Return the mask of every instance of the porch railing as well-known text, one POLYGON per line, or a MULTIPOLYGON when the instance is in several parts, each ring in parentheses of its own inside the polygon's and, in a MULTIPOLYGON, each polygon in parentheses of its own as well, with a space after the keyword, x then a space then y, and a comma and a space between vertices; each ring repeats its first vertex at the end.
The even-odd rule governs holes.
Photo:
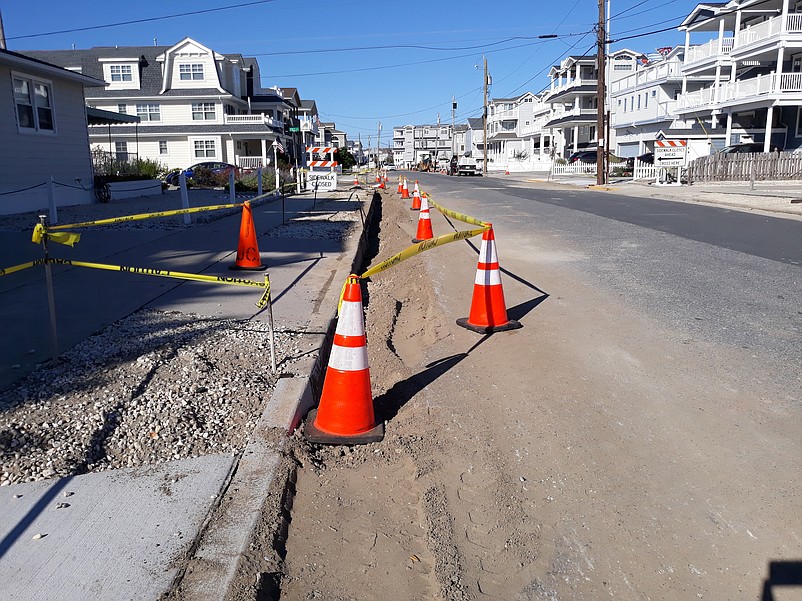
POLYGON ((236 158, 237 166, 242 169, 256 169, 264 167, 263 160, 261 156, 256 157, 246 156, 237 156, 236 158))

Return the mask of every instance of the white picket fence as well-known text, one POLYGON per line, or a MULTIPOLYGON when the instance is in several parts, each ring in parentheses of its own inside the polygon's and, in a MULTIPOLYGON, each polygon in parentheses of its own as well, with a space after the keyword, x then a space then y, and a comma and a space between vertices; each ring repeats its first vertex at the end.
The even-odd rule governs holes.
POLYGON ((556 162, 552 164, 551 172, 551 176, 572 175, 596 175, 596 163, 585 163, 578 161, 575 162, 570 164, 559 164, 556 162))
POLYGON ((636 158, 634 162, 634 166, 632 176, 632 180, 647 179, 655 179, 657 174, 657 169, 654 164, 646 163, 640 161, 636 158))

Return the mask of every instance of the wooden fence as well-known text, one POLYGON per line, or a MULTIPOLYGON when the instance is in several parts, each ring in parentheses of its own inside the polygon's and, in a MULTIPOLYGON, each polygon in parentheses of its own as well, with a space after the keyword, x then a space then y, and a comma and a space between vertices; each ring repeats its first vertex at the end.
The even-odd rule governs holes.
POLYGON ((770 153, 716 154, 692 160, 687 169, 688 183, 710 181, 754 181, 777 180, 797 180, 802 179, 802 154, 787 152, 779 153, 770 153))

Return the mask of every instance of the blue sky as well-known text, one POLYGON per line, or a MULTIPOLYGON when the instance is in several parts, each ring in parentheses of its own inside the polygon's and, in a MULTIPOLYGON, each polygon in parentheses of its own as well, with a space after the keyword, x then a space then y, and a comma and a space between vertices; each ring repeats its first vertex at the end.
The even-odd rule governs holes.
MULTIPOLYGON (((100 1, 13 0, 0 5, 9 50, 86 48, 94 46, 129 45, 171 45, 189 36, 217 51, 258 57, 264 86, 297 87, 302 98, 316 100, 323 121, 333 121, 352 138, 375 139, 379 121, 382 125, 382 147, 389 142, 393 125, 436 123, 438 111, 442 122, 451 123, 451 96, 457 99, 456 123, 482 113, 482 56, 486 56, 493 81, 490 97, 511 97, 548 86, 548 68, 569 54, 595 53, 595 34, 592 30, 598 14, 598 0, 542 0, 494 2, 469 0, 431 2, 295 0, 216 0, 170 1, 140 0, 134 4, 100 1), (538 39, 542 35, 555 35, 556 39, 538 39)), ((611 46, 649 53, 660 47, 684 44, 684 34, 673 29, 698 3, 690 0, 611 0, 610 38, 617 39, 672 27, 670 31, 619 41, 611 46)))

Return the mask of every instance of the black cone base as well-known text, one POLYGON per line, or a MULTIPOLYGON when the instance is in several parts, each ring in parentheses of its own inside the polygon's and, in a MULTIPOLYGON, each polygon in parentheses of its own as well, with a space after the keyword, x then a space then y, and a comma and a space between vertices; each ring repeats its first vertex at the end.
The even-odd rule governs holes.
POLYGON ((456 320, 456 324, 471 331, 482 334, 486 334, 511 330, 518 329, 523 327, 519 321, 511 320, 504 324, 492 326, 481 326, 469 323, 468 318, 461 318, 456 320))
POLYGON ((318 429, 314 424, 316 418, 317 410, 313 409, 308 415, 305 422, 304 435, 307 440, 314 443, 336 445, 352 445, 367 444, 382 441, 385 433, 384 422, 380 423, 372 429, 362 433, 348 436, 331 434, 318 429))

